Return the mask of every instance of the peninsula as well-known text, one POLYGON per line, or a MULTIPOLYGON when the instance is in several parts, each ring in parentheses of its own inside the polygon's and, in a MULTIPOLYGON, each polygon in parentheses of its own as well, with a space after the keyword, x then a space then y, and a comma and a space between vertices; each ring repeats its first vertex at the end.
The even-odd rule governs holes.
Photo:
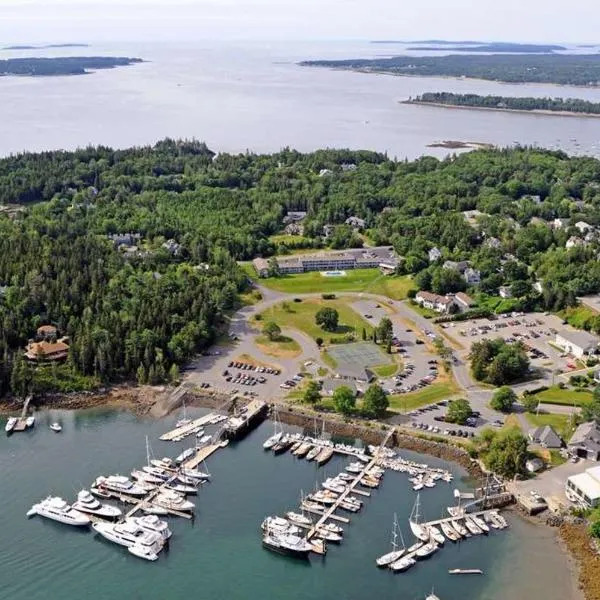
POLYGON ((29 50, 40 49, 63 48, 70 48, 89 47, 89 44, 77 43, 63 43, 61 44, 55 44, 37 45, 39 46, 31 45, 12 45, 3 47, 2 50, 29 50))
POLYGON ((471 78, 514 83, 549 83, 575 86, 598 87, 600 83, 600 55, 596 54, 571 55, 565 54, 488 54, 452 54, 444 56, 423 56, 419 57, 402 55, 391 57, 381 57, 369 59, 319 60, 303 61, 299 65, 343 69, 364 72, 406 76, 471 78))
POLYGON ((449 92, 430 92, 404 101, 401 103, 457 108, 486 110, 503 111, 532 112, 562 116, 587 116, 596 117, 600 116, 600 103, 591 102, 586 100, 572 98, 528 97, 509 97, 489 95, 485 96, 474 94, 457 94, 449 92))
POLYGON ((49 76, 72 75, 82 75, 100 69, 106 69, 143 62, 141 58, 91 56, 93 57, 49 57, 11 58, 0 61, 0 76, 14 75, 27 76, 49 76))

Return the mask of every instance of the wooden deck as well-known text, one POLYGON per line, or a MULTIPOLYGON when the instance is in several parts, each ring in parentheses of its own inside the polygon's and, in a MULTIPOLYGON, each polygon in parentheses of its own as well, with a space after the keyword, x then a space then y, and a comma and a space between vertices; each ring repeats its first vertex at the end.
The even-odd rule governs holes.
POLYGON ((200 464, 215 452, 222 447, 220 443, 214 443, 203 447, 197 450, 196 455, 186 462, 184 463, 184 467, 190 469, 196 468, 200 464))
POLYGON ((215 413, 210 413, 200 418, 194 420, 189 424, 185 426, 174 429, 162 435, 159 439, 163 441, 172 441, 176 438, 181 437, 186 437, 190 435, 198 428, 209 424, 218 415, 215 413))

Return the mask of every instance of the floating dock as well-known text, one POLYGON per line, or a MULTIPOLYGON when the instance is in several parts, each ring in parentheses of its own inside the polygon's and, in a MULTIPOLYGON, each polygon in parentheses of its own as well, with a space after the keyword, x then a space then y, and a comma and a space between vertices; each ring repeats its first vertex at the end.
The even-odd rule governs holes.
POLYGON ((266 415, 268 406, 263 400, 253 400, 240 410, 239 414, 232 416, 224 423, 222 436, 228 439, 233 440, 241 438, 262 421, 266 415))
POLYGON ((199 428, 211 424, 219 415, 215 413, 210 413, 194 420, 187 425, 174 429, 162 435, 159 439, 163 441, 173 441, 177 438, 182 438, 193 434, 199 428))

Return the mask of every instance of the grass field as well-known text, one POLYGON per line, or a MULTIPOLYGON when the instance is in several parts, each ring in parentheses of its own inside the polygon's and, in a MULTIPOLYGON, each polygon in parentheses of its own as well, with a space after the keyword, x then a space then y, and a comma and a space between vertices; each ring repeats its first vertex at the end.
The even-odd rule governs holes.
MULTIPOLYGON (((390 276, 385 276, 377 269, 357 269, 346 271, 346 276, 338 277, 325 277, 319 272, 312 272, 261 279, 260 283, 266 287, 275 290, 292 294, 299 293, 365 292, 382 295, 398 300, 403 299, 407 296, 408 291, 414 287, 412 280, 408 277, 390 276)), ((256 272, 249 276, 256 278, 256 272)), ((249 275, 249 269, 243 267, 249 275)))
POLYGON ((357 341, 361 336, 363 327, 369 335, 372 331, 372 326, 349 306, 349 302, 343 299, 327 300, 312 298, 297 302, 284 302, 269 308, 262 313, 262 323, 269 321, 274 321, 281 327, 288 327, 300 330, 314 339, 321 337, 327 344, 332 338, 339 338, 349 333, 355 333, 357 341), (339 314, 339 323, 337 332, 327 332, 315 323, 315 316, 317 311, 325 306, 336 309, 339 314))
POLYGON ((390 410, 401 412, 407 412, 423 406, 444 400, 457 394, 460 390, 453 381, 442 381, 444 382, 435 383, 420 390, 405 394, 391 395, 387 397, 390 403, 390 410))
POLYGON ((574 327, 581 329, 585 327, 586 322, 598 315, 598 313, 587 306, 579 305, 580 306, 568 308, 560 312, 559 315, 561 317, 574 327))
POLYGON ((552 414, 542 413, 538 415, 526 413, 526 417, 528 422, 534 427, 550 425, 565 441, 568 441, 573 433, 574 429, 570 416, 563 414, 552 414))
POLYGON ((576 406, 583 406, 590 403, 592 398, 592 393, 588 391, 577 392, 567 389, 562 389, 556 386, 550 388, 535 395, 536 398, 542 403, 576 406))
POLYGON ((388 364, 372 367, 371 366, 371 370, 379 377, 384 378, 394 376, 398 370, 399 365, 395 364, 388 364))
POLYGON ((291 338, 282 335, 278 340, 273 341, 268 339, 266 335, 260 335, 255 338, 255 344, 264 353, 271 356, 285 358, 293 358, 301 354, 301 347, 296 341, 291 338))
POLYGON ((269 236, 269 240, 274 244, 281 244, 289 246, 292 250, 294 254, 305 253, 313 253, 319 250, 315 248, 294 248, 295 245, 304 242, 311 242, 311 239, 303 236, 297 235, 284 234, 276 234, 269 236))
POLYGON ((522 429, 520 419, 514 414, 509 414, 505 419, 503 429, 513 429, 515 428, 520 430, 522 429))

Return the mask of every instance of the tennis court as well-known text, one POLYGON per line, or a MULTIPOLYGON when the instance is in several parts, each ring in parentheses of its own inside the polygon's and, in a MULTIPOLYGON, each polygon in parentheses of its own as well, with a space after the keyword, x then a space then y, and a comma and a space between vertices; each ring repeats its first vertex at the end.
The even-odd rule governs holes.
POLYGON ((358 370, 390 363, 392 362, 391 357, 383 352, 379 347, 372 343, 368 342, 359 343, 330 346, 328 352, 334 359, 337 362, 339 370, 344 371, 358 370))

